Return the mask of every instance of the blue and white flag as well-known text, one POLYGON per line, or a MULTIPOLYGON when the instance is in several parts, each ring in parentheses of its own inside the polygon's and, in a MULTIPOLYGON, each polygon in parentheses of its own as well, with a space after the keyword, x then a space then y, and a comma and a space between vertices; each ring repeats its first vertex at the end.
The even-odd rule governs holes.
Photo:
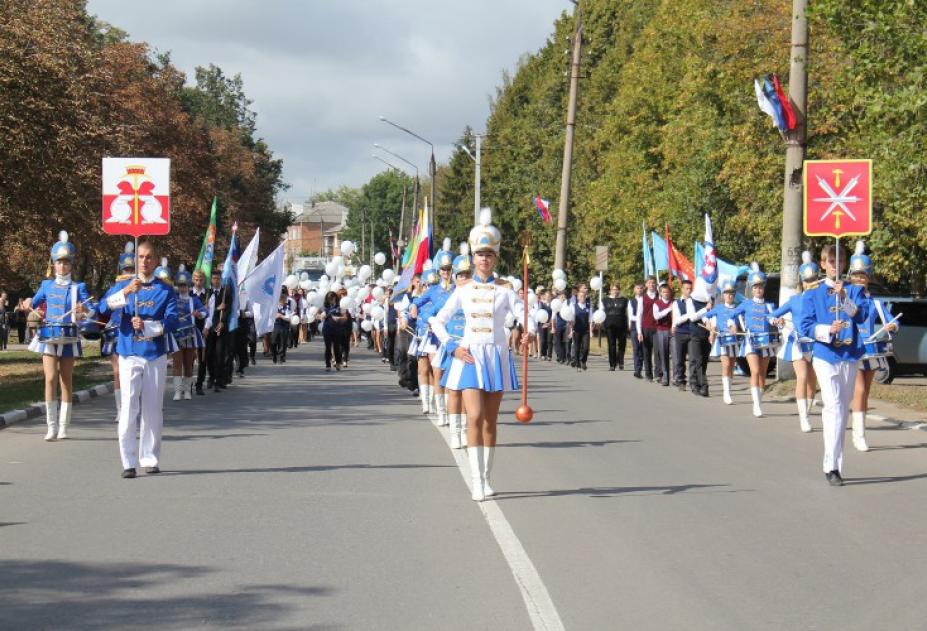
POLYGON ((228 253, 224 265, 221 279, 222 285, 226 288, 227 306, 230 310, 228 331, 234 331, 238 328, 239 312, 239 306, 240 302, 239 298, 237 266, 241 254, 237 232, 237 222, 233 229, 228 253))
POLYGON ((285 255, 283 243, 266 258, 255 267, 244 281, 243 288, 251 301, 257 335, 262 335, 272 331, 276 314, 276 308, 285 277, 284 272, 285 255))

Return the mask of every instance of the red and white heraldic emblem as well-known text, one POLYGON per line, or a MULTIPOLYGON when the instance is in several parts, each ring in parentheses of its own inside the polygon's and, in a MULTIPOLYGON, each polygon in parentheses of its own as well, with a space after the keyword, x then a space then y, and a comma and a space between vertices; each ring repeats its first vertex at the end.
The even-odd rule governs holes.
POLYGON ((804 231, 807 236, 824 236, 839 237, 853 235, 869 235, 872 230, 872 160, 811 160, 804 162, 804 231))
POLYGON ((166 158, 104 158, 102 166, 102 230, 108 234, 127 234, 136 237, 144 235, 155 236, 168 234, 170 230, 170 160, 166 158))

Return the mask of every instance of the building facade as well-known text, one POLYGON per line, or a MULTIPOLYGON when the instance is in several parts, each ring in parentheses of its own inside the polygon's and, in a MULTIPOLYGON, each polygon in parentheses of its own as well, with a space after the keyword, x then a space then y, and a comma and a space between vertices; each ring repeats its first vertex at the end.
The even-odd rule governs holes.
POLYGON ((293 223, 288 227, 285 242, 285 252, 289 263, 296 257, 313 256, 330 257, 340 254, 341 234, 345 227, 349 208, 332 201, 325 201, 309 204, 288 204, 295 218, 293 223))

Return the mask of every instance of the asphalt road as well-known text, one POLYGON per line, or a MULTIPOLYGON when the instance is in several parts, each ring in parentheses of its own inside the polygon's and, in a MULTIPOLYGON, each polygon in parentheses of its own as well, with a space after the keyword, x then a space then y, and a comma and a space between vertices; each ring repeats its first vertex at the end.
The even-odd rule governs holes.
MULTIPOLYGON (((75 407, 72 440, 46 444, 39 422, 0 431, 0 629, 148 627, 167 629, 531 629, 532 624, 510 568, 440 435, 374 356, 358 351, 348 371, 326 374, 321 367, 319 343, 300 347, 285 365, 262 363, 227 391, 188 402, 167 402, 161 475, 121 480, 111 396, 75 407)), ((499 506, 545 585, 565 629, 926 629, 927 604, 921 596, 927 573, 926 434, 879 424, 869 432, 870 453, 847 452, 844 488, 829 488, 820 469, 821 434, 801 435, 790 404, 765 404, 766 418, 755 420, 741 379, 735 407, 650 384, 593 363, 586 374, 534 361, 531 384, 535 420, 525 427, 514 421, 515 395, 504 401, 494 480, 499 506)))

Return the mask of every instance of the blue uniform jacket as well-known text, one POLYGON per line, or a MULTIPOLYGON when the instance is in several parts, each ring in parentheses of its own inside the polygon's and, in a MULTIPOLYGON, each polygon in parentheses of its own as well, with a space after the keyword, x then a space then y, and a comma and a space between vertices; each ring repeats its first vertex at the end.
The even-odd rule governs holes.
POLYGON ((442 308, 456 287, 452 283, 446 288, 442 286, 442 282, 430 287, 420 296, 412 300, 418 311, 418 316, 416 326, 416 333, 421 336, 426 332, 428 324, 428 319, 442 308))
POLYGON ((772 316, 772 304, 765 302, 758 302, 752 298, 744 301, 733 310, 729 317, 736 318, 743 316, 743 327, 745 331, 754 334, 768 333, 770 330, 770 319, 772 316))
POLYGON ((801 318, 797 327, 801 336, 815 339, 813 357, 832 364, 844 361, 856 361, 863 355, 863 348, 859 341, 859 325, 865 322, 869 316, 870 302, 861 286, 845 285, 846 298, 841 304, 838 312, 831 282, 829 279, 817 287, 802 293, 801 318), (829 328, 839 315, 845 326, 834 336, 830 335, 829 328))
POLYGON ((122 313, 120 318, 116 346, 116 354, 120 356, 134 356, 152 360, 166 354, 166 335, 176 330, 178 322, 177 300, 175 290, 169 285, 157 279, 144 283, 136 293, 124 298, 124 304, 113 305, 114 301, 122 303, 121 290, 132 281, 128 279, 117 283, 110 291, 108 300, 100 302, 100 313, 112 313, 121 308, 122 313), (131 320, 137 315, 145 321, 144 331, 139 332, 134 331, 131 320))
POLYGON ((740 328, 739 324, 736 319, 738 307, 734 306, 729 307, 723 303, 719 303, 702 315, 702 320, 707 322, 713 317, 717 318, 716 327, 720 332, 727 332, 729 327, 729 323, 732 319, 739 330, 740 328))
POLYGON ((45 320, 52 322, 72 322, 73 307, 72 300, 72 293, 76 293, 77 303, 83 303, 88 312, 93 312, 94 306, 88 300, 90 296, 84 283, 71 281, 66 284, 59 284, 53 279, 43 280, 32 301, 33 309, 38 309, 42 304, 46 306, 45 320), (68 315, 61 319, 64 314, 68 315))
POLYGON ((181 296, 177 292, 177 314, 178 328, 195 324, 197 314, 204 318, 208 315, 206 308, 198 297, 191 293, 185 298, 181 296), (191 302, 193 307, 191 312, 191 302))

